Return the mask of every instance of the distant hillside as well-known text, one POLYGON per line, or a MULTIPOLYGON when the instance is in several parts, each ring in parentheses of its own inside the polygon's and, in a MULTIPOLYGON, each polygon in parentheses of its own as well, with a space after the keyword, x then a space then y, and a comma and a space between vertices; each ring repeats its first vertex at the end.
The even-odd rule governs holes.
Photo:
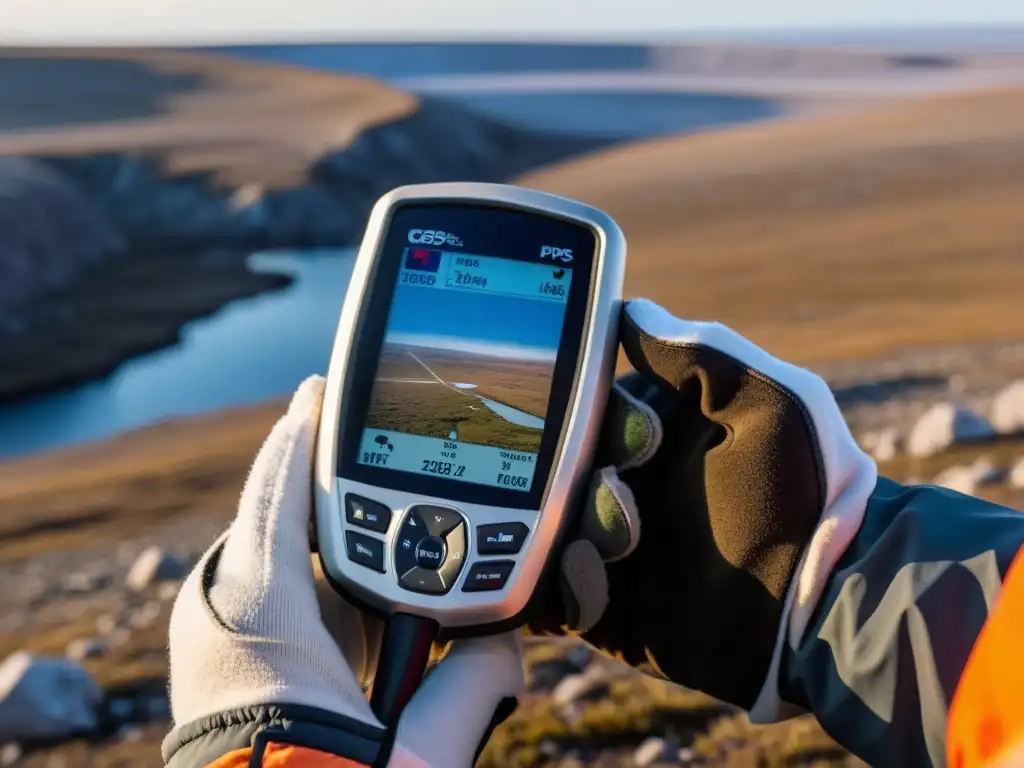
POLYGON ((856 114, 761 125, 630 145, 525 176, 520 183, 585 200, 611 213, 624 228, 629 242, 628 293, 655 298, 682 315, 726 321, 776 352, 804 362, 871 355, 931 344, 1020 339, 1024 322, 1024 116, 1024 89, 1010 88, 931 98, 856 114))

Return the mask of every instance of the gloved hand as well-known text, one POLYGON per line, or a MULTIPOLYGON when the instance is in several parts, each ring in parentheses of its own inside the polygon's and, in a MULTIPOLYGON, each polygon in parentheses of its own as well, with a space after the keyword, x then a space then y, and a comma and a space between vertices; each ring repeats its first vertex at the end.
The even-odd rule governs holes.
POLYGON ((872 460, 858 448, 826 383, 814 374, 780 361, 720 324, 682 321, 646 299, 626 303, 621 324, 621 342, 636 372, 618 382, 603 431, 598 473, 575 541, 566 548, 561 577, 532 626, 537 631, 579 632, 585 640, 631 664, 651 663, 670 680, 748 709, 753 719, 768 721, 796 713, 779 700, 776 683, 782 642, 795 643, 809 620, 829 574, 858 529, 878 473, 872 460))
MULTIPOLYGON (((355 657, 355 672, 320 618, 307 529, 311 512, 312 456, 323 393, 323 379, 314 376, 299 387, 285 416, 276 424, 254 463, 231 528, 216 541, 184 583, 172 612, 170 628, 170 696, 175 730, 165 739, 164 754, 170 765, 206 765, 232 749, 247 749, 255 732, 269 727, 271 749, 287 750, 286 744, 338 754, 365 765, 374 762, 389 737, 373 714, 357 680, 367 664, 366 628, 359 612, 351 609, 337 615, 347 619, 342 646, 355 657)), ((518 633, 455 642, 451 650, 427 678, 400 718, 388 765, 445 768, 469 767, 499 705, 508 697, 517 697, 524 684, 518 633)))

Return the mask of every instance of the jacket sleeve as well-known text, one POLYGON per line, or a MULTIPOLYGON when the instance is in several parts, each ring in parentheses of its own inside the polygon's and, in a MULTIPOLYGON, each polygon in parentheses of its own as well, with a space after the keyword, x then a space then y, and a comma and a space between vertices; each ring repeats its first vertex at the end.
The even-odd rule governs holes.
MULTIPOLYGON (((162 756, 167 768, 379 768, 456 768, 452 766, 430 766, 400 744, 393 744, 391 733, 344 716, 307 706, 287 704, 266 704, 220 713, 191 723, 168 736, 162 744, 162 756)), ((517 706, 516 699, 506 698, 500 702, 476 750, 477 759, 496 728, 510 716, 517 706)))
POLYGON ((946 765, 948 713, 973 649, 1001 593, 1004 580, 1024 539, 1024 514, 968 496, 931 486, 905 487, 881 478, 869 503, 861 530, 837 565, 811 623, 797 645, 783 652, 780 691, 783 698, 813 713, 834 739, 874 767, 946 765))
POLYGON ((261 705, 217 714, 192 723, 177 734, 165 739, 162 748, 164 761, 168 768, 367 768, 382 756, 383 733, 377 729, 339 715, 310 707, 295 705, 261 705))

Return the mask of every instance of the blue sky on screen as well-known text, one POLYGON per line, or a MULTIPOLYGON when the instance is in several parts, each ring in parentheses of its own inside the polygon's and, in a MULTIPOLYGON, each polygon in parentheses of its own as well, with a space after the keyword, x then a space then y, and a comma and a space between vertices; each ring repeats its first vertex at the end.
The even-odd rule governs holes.
POLYGON ((386 340, 391 343, 421 346, 533 360, 553 360, 556 354, 564 317, 565 304, 517 297, 484 294, 400 285, 396 290, 395 299, 389 318, 386 340))

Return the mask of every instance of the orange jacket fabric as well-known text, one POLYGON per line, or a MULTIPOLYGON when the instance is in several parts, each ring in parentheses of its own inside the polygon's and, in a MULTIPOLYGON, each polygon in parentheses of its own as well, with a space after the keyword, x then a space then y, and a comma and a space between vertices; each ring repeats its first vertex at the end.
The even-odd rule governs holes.
MULTIPOLYGON (((367 768, 364 764, 308 748, 270 742, 266 747, 261 764, 262 768, 367 768)), ((208 768, 249 768, 252 755, 252 748, 246 748, 228 753, 208 766, 208 768)))
POLYGON ((969 657, 950 708, 947 752, 949 768, 1004 768, 1012 765, 1024 766, 1024 554, 1019 554, 1007 574, 1002 591, 969 657))

